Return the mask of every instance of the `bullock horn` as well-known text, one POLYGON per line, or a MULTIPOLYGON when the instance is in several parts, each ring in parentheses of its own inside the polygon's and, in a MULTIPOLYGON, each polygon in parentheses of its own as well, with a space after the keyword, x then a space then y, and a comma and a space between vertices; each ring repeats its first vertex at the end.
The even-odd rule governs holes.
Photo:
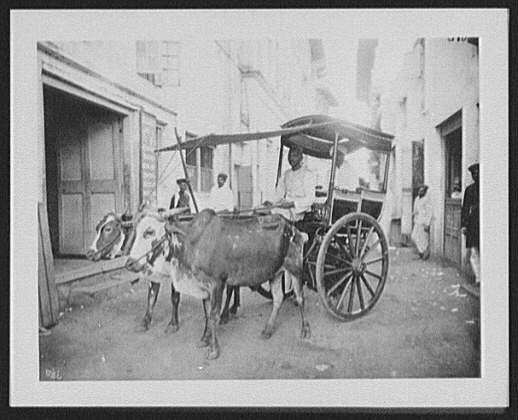
POLYGON ((149 202, 148 200, 144 200, 140 205, 138 208, 138 212, 142 212, 144 209, 148 207, 150 203, 149 202))
POLYGON ((186 212, 190 210, 189 209, 188 207, 180 207, 178 208, 171 209, 163 212, 163 216, 167 218, 170 217, 178 215, 186 212))
POLYGON ((154 211, 146 211, 145 214, 147 216, 153 217, 161 221, 164 221, 165 219, 164 214, 160 212, 154 211))

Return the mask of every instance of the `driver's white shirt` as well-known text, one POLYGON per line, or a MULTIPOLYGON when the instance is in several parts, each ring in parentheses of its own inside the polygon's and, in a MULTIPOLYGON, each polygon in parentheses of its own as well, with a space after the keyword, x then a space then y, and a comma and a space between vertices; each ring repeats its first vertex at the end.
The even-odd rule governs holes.
POLYGON ((275 196, 276 201, 283 199, 294 202, 294 207, 290 209, 274 209, 275 213, 280 213, 292 221, 297 221, 303 219, 304 213, 310 210, 312 205, 315 200, 315 194, 316 178, 313 172, 307 168, 303 163, 300 168, 296 170, 290 169, 286 170, 279 181, 275 196))

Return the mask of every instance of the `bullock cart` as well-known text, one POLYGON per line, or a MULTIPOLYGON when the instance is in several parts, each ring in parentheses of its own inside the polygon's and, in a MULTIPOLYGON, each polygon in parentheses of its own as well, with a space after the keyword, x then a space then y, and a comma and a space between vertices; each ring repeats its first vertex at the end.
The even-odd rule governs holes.
MULTIPOLYGON (((280 137, 280 144, 276 186, 279 181, 285 164, 285 149, 296 146, 302 149, 308 166, 314 172, 327 175, 316 177, 314 202, 310 212, 305 213, 304 221, 296 222, 296 227, 310 236, 304 250, 303 283, 309 288, 319 293, 322 302, 330 314, 341 321, 351 321, 366 314, 375 306, 383 291, 389 270, 389 258, 387 238, 379 223, 382 217, 388 181, 389 167, 393 136, 373 129, 323 115, 309 115, 284 123, 279 130, 225 135, 211 134, 182 142, 178 135, 178 145, 161 148, 158 152, 237 143, 280 137), (339 177, 357 177, 357 186, 343 188, 343 184, 351 184, 350 180, 339 177), (341 169, 345 157, 346 164, 353 168, 348 175, 341 169)), ((220 215, 241 218, 258 217, 268 209, 261 207, 220 215)), ((259 293, 268 298, 272 296, 266 284, 259 288, 259 293)), ((285 295, 291 295, 290 285, 285 285, 285 295)))

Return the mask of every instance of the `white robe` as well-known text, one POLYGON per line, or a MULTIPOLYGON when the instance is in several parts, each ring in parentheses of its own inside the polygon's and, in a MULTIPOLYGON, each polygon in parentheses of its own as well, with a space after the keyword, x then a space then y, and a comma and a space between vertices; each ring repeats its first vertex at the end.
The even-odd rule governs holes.
POLYGON ((216 185, 211 190, 209 198, 209 206, 217 212, 219 211, 226 210, 232 211, 234 207, 234 197, 232 191, 228 186, 226 182, 221 188, 216 185))
POLYGON ((414 204, 414 226, 411 237, 415 244, 419 253, 424 253, 428 250, 429 242, 429 232, 425 232, 425 227, 430 227, 432 216, 432 206, 428 196, 426 195, 423 197, 416 197, 414 204))

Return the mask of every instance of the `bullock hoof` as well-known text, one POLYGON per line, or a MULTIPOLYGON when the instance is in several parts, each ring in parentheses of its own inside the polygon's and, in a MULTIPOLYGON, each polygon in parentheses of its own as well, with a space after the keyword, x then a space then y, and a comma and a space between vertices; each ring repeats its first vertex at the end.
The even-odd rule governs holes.
POLYGON ((307 323, 304 323, 303 327, 302 327, 300 335, 301 339, 309 339, 311 335, 311 333, 309 323, 305 322, 307 323))
POLYGON ((172 333, 176 333, 179 329, 179 325, 174 325, 170 323, 169 323, 166 328, 165 331, 166 334, 172 333))
POLYGON ((210 342, 210 337, 206 336, 208 337, 202 337, 198 343, 197 342, 197 347, 199 348, 203 348, 209 346, 210 342))
POLYGON ((266 339, 267 339, 271 338, 273 331, 271 328, 266 328, 262 331, 261 336, 266 339))
POLYGON ((151 320, 149 320, 145 318, 146 319, 143 319, 141 323, 135 328, 136 332, 145 332, 149 330, 149 328, 151 320))
POLYGON ((222 325, 227 324, 229 321, 230 317, 228 312, 222 314, 220 318, 220 322, 218 322, 222 325))
POLYGON ((219 349, 217 348, 213 349, 209 349, 207 354, 207 358, 208 360, 212 360, 218 358, 219 356, 219 349))

